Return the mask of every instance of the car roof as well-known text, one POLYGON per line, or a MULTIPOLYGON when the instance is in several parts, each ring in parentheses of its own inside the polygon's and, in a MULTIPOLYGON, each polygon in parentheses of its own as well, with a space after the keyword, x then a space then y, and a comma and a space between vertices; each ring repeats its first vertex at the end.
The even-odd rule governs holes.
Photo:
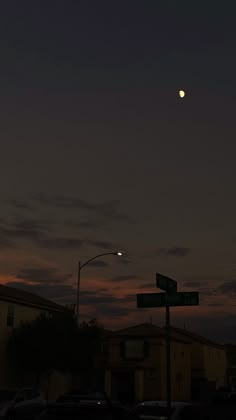
MULTIPOLYGON (((138 405, 140 406, 158 406, 162 407, 167 405, 167 402, 165 401, 154 400, 152 401, 143 401, 143 402, 138 405)), ((172 408, 173 407, 179 407, 184 406, 191 405, 191 402, 173 401, 171 403, 172 408)))
POLYGON ((109 409, 109 405, 108 404, 103 402, 89 401, 83 401, 77 402, 71 401, 69 402, 60 402, 49 404, 47 408, 47 411, 59 411, 62 409, 68 409, 68 410, 72 409, 89 408, 97 408, 102 409, 106 408, 109 409))

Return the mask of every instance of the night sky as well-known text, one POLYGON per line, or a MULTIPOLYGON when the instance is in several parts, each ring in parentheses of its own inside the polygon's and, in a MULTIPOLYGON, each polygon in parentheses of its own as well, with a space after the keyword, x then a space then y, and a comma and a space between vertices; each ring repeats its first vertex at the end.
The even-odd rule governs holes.
POLYGON ((83 261, 99 253, 120 250, 125 251, 125 258, 107 256, 81 271, 81 312, 84 319, 96 317, 107 327, 115 328, 151 320, 159 325, 164 323, 163 309, 136 310, 136 293, 155 291, 155 271, 176 279, 181 290, 200 290, 200 307, 173 309, 172 322, 222 341, 235 341, 236 315, 236 232, 235 228, 236 206, 235 194, 236 82, 236 29, 235 25, 236 7, 232 2, 203 1, 136 0, 116 1, 88 0, 2 1, 0 12, 0 43, 1 47, 0 88, 0 183, 1 199, 0 222, 0 275, 2 283, 25 288, 61 303, 76 303, 77 260, 83 261), (184 100, 178 97, 179 88, 187 91, 184 100))

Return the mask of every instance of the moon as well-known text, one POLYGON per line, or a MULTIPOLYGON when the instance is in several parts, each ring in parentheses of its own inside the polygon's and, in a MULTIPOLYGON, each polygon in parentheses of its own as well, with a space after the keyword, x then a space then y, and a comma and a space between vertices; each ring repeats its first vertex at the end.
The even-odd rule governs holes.
POLYGON ((180 90, 179 93, 180 98, 184 98, 185 94, 185 91, 184 90, 180 90))

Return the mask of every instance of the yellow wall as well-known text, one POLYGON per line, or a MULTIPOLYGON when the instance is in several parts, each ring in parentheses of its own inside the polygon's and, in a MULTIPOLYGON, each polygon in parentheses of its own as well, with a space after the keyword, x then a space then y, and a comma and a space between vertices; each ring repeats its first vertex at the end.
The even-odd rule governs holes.
POLYGON ((217 387, 224 385, 226 380, 226 376, 227 362, 225 349, 218 346, 210 345, 203 344, 198 342, 192 341, 191 346, 191 361, 192 373, 193 377, 203 377, 210 381, 215 382, 217 387))
POLYGON ((192 341, 194 342, 191 343, 191 366, 192 370, 197 371, 201 371, 205 369, 205 362, 203 348, 204 347, 201 343, 192 341))
POLYGON ((160 352, 161 347, 163 343, 160 339, 154 338, 148 340, 150 349, 149 355, 143 360, 137 361, 125 360, 121 357, 120 352, 120 343, 127 338, 120 338, 116 337, 111 339, 109 343, 109 349, 108 362, 109 364, 117 367, 126 365, 128 367, 137 367, 142 366, 140 367, 155 368, 159 368, 160 352))
MULTIPOLYGON (((171 389, 172 399, 178 401, 186 401, 190 400, 191 394, 191 345, 175 341, 171 341, 171 389)), ((165 344, 162 349, 162 390, 161 399, 164 400, 166 399, 166 349, 165 344)))
POLYGON ((48 314, 49 312, 45 310, 32 307, 18 304, 19 303, 11 303, 3 301, 0 301, 0 315, 1 325, 0 334, 0 338, 3 337, 8 336, 10 332, 11 334, 12 327, 8 327, 7 325, 7 321, 8 307, 10 305, 14 306, 14 327, 18 327, 22 321, 23 322, 30 321, 37 318, 41 314, 48 314))
MULTIPOLYGON (((166 347, 164 338, 146 338, 149 344, 149 355, 144 360, 138 361, 124 360, 120 354, 120 343, 126 338, 118 337, 113 337, 109 343, 109 356, 107 360, 106 385, 106 391, 110 396, 111 390, 111 371, 114 369, 132 369, 135 373, 135 383, 136 399, 140 400, 151 399, 166 399, 166 347)), ((191 368, 190 345, 180 342, 172 341, 171 346, 171 358, 172 374, 171 378, 172 388, 172 398, 175 400, 189 400, 191 388, 191 368)))
POLYGON ((211 346, 206 346, 206 344, 203 348, 204 360, 204 366, 206 374, 207 379, 216 383, 216 387, 223 386, 226 382, 226 376, 227 362, 225 349, 211 346))
POLYGON ((0 333, 0 385, 1 387, 13 385, 18 378, 11 376, 11 367, 8 362, 7 355, 7 345, 8 339, 11 334, 13 327, 7 326, 8 305, 14 305, 14 327, 20 326, 21 322, 30 321, 37 318, 41 314, 47 314, 48 311, 38 309, 23 305, 10 303, 11 302, 0 301, 0 320, 1 324, 0 333))
MULTIPOLYGON (((8 326, 7 323, 8 305, 14 305, 14 327, 19 327, 22 322, 32 321, 37 318, 42 314, 49 315, 50 311, 23 305, 10 303, 4 301, 0 301, 0 320, 1 324, 0 333, 0 387, 23 386, 33 386, 34 378, 28 378, 29 383, 25 384, 21 384, 21 378, 17 378, 7 358, 7 345, 8 339, 11 334, 13 328, 8 326)), ((53 400, 68 389, 70 378, 55 372, 51 376, 49 384, 42 384, 43 390, 47 395, 48 393, 49 400, 53 400)))

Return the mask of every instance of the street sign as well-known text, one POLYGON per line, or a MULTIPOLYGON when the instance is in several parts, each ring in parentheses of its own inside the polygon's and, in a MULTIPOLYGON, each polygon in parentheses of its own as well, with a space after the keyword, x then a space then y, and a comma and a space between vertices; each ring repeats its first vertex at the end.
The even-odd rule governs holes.
POLYGON ((166 306, 166 294, 164 293, 146 293, 144 294, 137 294, 137 307, 140 308, 144 308, 161 307, 166 306))
POLYGON ((176 281, 165 276, 159 273, 156 273, 156 287, 169 293, 176 292, 177 292, 177 283, 176 281))
POLYGON ((199 305, 199 292, 179 292, 170 294, 164 293, 153 293, 137 294, 137 307, 140 308, 162 307, 169 306, 192 306, 199 305))
POLYGON ((166 383, 167 415, 167 419, 170 420, 171 418, 171 349, 170 322, 170 307, 175 306, 179 307, 182 306, 190 306, 199 305, 199 292, 177 292, 177 282, 159 273, 156 273, 156 287, 160 289, 165 291, 167 293, 151 293, 137 294, 137 308, 143 308, 166 307, 166 383))
POLYGON ((168 306, 192 306, 199 305, 199 293, 197 292, 180 292, 176 293, 166 295, 167 303, 168 306))

